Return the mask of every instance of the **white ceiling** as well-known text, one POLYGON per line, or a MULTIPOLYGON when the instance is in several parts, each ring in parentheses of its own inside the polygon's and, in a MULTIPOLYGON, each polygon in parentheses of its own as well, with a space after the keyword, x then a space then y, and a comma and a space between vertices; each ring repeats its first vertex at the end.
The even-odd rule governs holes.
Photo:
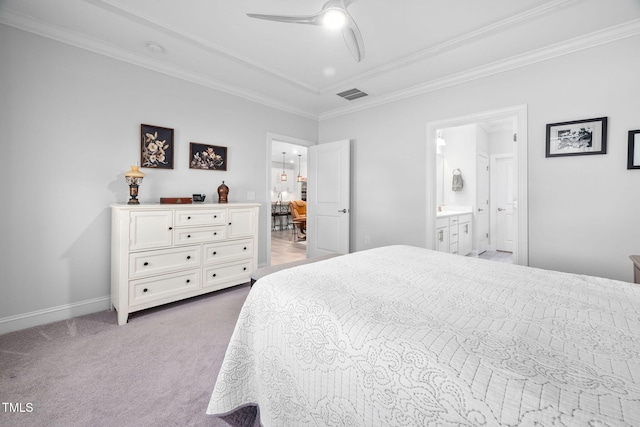
POLYGON ((306 170, 307 152, 307 147, 299 145, 276 140, 272 140, 272 163, 279 165, 281 165, 283 160, 283 152, 285 153, 284 160, 286 165, 287 164, 295 166, 296 172, 298 169, 298 165, 300 162, 303 166, 303 170, 306 170), (298 157, 300 154, 300 160, 298 157))
POLYGON ((385 0, 356 0, 348 9, 362 32, 365 46, 365 59, 358 64, 345 46, 342 35, 317 26, 282 23, 248 18, 245 13, 283 14, 312 14, 322 9, 323 0, 0 0, 0 22, 64 42, 307 117, 320 120, 480 77, 622 38, 640 34, 640 0, 385 0), (335 94, 356 87, 370 95, 354 101, 346 101, 335 94), (155 52, 146 47, 150 41, 162 47, 163 52, 155 52))

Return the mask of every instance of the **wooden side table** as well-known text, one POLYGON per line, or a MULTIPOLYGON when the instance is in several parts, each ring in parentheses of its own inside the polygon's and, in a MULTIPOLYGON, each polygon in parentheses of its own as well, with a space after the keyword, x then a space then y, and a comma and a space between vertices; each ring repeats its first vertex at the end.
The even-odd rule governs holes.
POLYGON ((631 255, 630 258, 632 260, 634 267, 634 283, 640 283, 640 255, 631 255))

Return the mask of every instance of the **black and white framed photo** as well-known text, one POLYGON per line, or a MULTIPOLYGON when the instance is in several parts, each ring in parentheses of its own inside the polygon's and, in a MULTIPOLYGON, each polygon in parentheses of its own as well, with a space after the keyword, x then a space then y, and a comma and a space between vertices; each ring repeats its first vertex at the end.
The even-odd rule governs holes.
POLYGON ((218 170, 227 171, 227 147, 190 142, 190 159, 189 168, 193 169, 210 170, 218 170))
POLYGON ((547 124, 546 129, 546 157, 570 156, 596 154, 606 154, 607 121, 607 117, 596 118, 559 123, 547 124))
POLYGON ((627 169, 640 169, 640 130, 632 130, 628 132, 628 156, 627 169))
POLYGON ((144 124, 141 124, 141 166, 146 168, 169 169, 173 169, 174 137, 174 129, 144 124))

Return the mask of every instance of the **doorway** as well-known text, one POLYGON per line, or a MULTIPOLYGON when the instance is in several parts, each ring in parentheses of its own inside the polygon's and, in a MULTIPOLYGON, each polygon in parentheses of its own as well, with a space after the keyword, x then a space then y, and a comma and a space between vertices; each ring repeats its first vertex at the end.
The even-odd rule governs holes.
POLYGON ((313 142, 276 134, 268 134, 267 149, 267 198, 269 202, 265 207, 268 211, 266 228, 267 254, 267 265, 276 265, 307 258, 306 242, 298 223, 293 221, 290 209, 289 201, 305 201, 307 197, 306 186, 308 147, 314 145, 313 142))
MULTIPOLYGON (((526 105, 478 113, 467 116, 427 123, 427 221, 427 247, 434 249, 436 237, 436 208, 446 202, 442 197, 444 192, 440 187, 445 177, 440 175, 444 169, 440 164, 442 160, 438 144, 438 135, 442 136, 443 129, 474 125, 488 127, 501 123, 509 123, 513 130, 512 134, 513 160, 512 167, 513 201, 512 205, 513 211, 513 264, 528 265, 528 242, 527 191, 527 156, 526 105)), ((477 209, 482 209, 481 203, 477 201, 474 190, 474 199, 471 205, 475 221, 478 217, 477 209)), ((480 239, 476 234, 475 248, 477 254, 480 239)), ((490 216, 496 206, 491 206, 491 198, 489 196, 490 216)), ((487 248, 492 248, 490 237, 487 248)), ((482 163, 478 159, 475 167, 482 163)), ((485 159, 489 153, 482 153, 485 159)))

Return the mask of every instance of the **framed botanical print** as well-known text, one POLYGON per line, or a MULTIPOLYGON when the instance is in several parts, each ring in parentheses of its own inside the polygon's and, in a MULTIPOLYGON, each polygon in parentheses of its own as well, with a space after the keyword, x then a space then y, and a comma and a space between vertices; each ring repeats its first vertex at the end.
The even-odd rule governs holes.
POLYGON ((174 145, 174 129, 144 124, 141 126, 141 167, 163 169, 173 169, 174 145))
POLYGON ((210 170, 218 170, 227 171, 227 147, 190 142, 190 159, 189 168, 193 169, 210 170))
POLYGON ((556 123, 546 125, 546 157, 570 156, 596 154, 606 154, 607 130, 607 117, 556 123))

